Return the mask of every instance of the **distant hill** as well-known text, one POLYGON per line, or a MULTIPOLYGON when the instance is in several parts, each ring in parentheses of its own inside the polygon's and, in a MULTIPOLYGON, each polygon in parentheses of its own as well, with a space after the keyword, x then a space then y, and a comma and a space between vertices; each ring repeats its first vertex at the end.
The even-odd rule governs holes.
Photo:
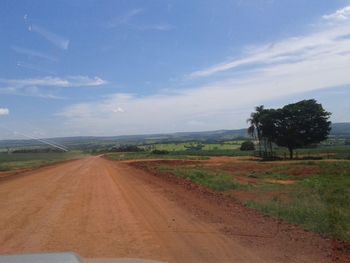
MULTIPOLYGON (((72 149, 83 149, 95 145, 110 145, 120 143, 125 143, 123 144, 132 143, 142 144, 180 142, 193 141, 214 142, 218 142, 243 138, 248 138, 247 129, 239 129, 235 130, 221 130, 197 132, 181 132, 166 134, 135 135, 113 136, 96 137, 92 136, 72 137, 67 137, 44 139, 52 142, 62 144, 72 149)), ((34 140, 0 140, 0 148, 9 147, 13 148, 20 147, 41 146, 43 144, 34 140)), ((332 123, 331 137, 347 138, 350 139, 350 123, 332 123)))
POLYGON ((336 123, 332 124, 332 128, 331 133, 332 136, 338 136, 350 138, 350 122, 346 122, 344 123, 336 123))

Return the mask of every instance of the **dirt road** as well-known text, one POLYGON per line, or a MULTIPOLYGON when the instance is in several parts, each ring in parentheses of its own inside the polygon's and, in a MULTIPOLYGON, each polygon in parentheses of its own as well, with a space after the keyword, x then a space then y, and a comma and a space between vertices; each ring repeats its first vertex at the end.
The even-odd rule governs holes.
MULTIPOLYGON (((298 242, 284 238, 274 241, 269 239, 249 237, 245 238, 238 235, 228 235, 222 231, 225 227, 225 220, 206 219, 206 214, 190 208, 189 203, 201 202, 205 206, 205 200, 196 199, 184 192, 176 192, 179 186, 172 186, 151 175, 122 163, 109 161, 99 157, 93 157, 44 168, 0 181, 0 254, 40 252, 74 251, 86 258, 120 258, 124 257, 152 259, 174 262, 330 262, 323 248, 307 247, 308 240, 301 242, 296 251, 291 248, 281 249, 281 246, 287 246, 298 242)), ((250 222, 254 227, 258 227, 256 222, 250 222)))

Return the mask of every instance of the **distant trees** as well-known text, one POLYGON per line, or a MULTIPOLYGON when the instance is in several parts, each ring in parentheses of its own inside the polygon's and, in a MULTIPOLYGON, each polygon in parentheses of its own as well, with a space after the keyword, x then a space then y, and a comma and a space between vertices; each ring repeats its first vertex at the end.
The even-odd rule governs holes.
POLYGON ((328 136, 331 129, 331 122, 328 120, 331 114, 323 109, 322 105, 312 98, 311 100, 305 100, 295 103, 287 105, 280 109, 266 109, 262 106, 257 107, 248 120, 249 124, 248 132, 252 137, 257 139, 259 143, 259 151, 261 156, 264 149, 263 156, 272 156, 272 143, 288 148, 291 160, 293 158, 294 150, 297 148, 305 147, 325 140, 328 136))
POLYGON ((166 150, 162 150, 157 149, 153 150, 151 152, 152 154, 156 154, 163 155, 171 153, 170 152, 166 150))
MULTIPOLYGON (((61 153, 65 151, 55 148, 23 148, 25 149, 20 149, 14 150, 11 152, 15 154, 18 153, 52 153, 50 152, 58 153, 56 152, 61 153)), ((8 147, 8 149, 8 154, 10 151, 8 147)))
POLYGON ((109 152, 136 152, 145 151, 141 148, 140 148, 136 145, 121 145, 117 146, 113 146, 113 147, 109 149, 109 152))
POLYGON ((241 145, 240 150, 243 151, 253 151, 255 150, 255 146, 253 142, 251 141, 244 141, 241 145))
POLYGON ((201 143, 198 143, 192 142, 188 145, 184 145, 184 146, 186 149, 186 151, 198 151, 202 150, 202 149, 205 145, 201 143))

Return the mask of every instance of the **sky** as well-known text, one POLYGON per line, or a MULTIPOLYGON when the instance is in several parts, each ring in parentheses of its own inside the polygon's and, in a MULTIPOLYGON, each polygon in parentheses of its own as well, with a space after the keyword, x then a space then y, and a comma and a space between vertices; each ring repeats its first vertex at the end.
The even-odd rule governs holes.
POLYGON ((332 122, 350 122, 350 0, 340 0, 151 0, 147 1, 121 0, 63 0, 57 1, 35 0, 1 0, 0 5, 0 139, 11 139, 27 137, 102 136, 245 128, 247 119, 255 106, 278 107, 305 99, 314 98, 332 113, 332 122))

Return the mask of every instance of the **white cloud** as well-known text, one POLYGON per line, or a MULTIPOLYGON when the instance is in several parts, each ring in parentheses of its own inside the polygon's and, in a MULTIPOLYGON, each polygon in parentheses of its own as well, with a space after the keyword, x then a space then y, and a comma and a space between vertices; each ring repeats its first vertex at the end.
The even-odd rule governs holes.
POLYGON ((126 111, 122 108, 120 107, 119 107, 116 108, 112 110, 114 113, 122 113, 126 111))
POLYGON ((349 39, 345 39, 350 33, 350 28, 348 23, 343 23, 343 24, 327 28, 318 32, 312 33, 308 35, 291 38, 268 44, 255 47, 248 47, 241 58, 215 65, 208 68, 196 71, 188 75, 192 78, 207 77, 219 73, 239 68, 247 65, 265 67, 276 62, 281 63, 292 63, 295 61, 305 61, 325 55, 333 56, 342 51, 344 52, 350 51, 350 46, 347 46, 349 39))
POLYGON ((82 103, 70 106, 58 114, 66 119, 65 124, 68 130, 81 131, 88 130, 95 134, 124 134, 154 132, 166 132, 182 130, 193 130, 196 123, 199 130, 227 128, 234 126, 243 126, 250 110, 256 105, 276 99, 284 98, 318 90, 350 85, 350 22, 345 20, 340 23, 332 24, 321 23, 317 30, 306 35, 281 40, 274 43, 252 47, 247 47, 240 58, 197 71, 190 74, 191 78, 207 78, 207 84, 199 87, 182 90, 173 93, 159 94, 141 97, 128 94, 112 94, 108 98, 90 103, 82 103), (116 105, 127 110, 122 114, 115 114, 116 105), (246 74, 235 74, 238 70, 246 74))
POLYGON ((8 108, 0 108, 0 116, 4 116, 9 115, 10 112, 8 108))
POLYGON ((350 17, 350 6, 346 6, 348 7, 345 7, 336 11, 337 12, 328 15, 324 15, 323 18, 327 20, 335 21, 339 21, 348 20, 350 17))

